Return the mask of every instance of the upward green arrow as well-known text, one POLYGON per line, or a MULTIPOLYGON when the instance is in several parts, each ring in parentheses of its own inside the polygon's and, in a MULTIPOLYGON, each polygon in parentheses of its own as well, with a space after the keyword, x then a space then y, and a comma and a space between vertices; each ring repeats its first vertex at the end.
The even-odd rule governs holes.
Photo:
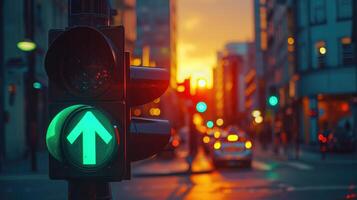
POLYGON ((112 140, 112 136, 95 116, 92 112, 88 111, 84 115, 77 124, 68 135, 67 140, 71 143, 69 144, 73 144, 82 133, 83 135, 83 165, 95 165, 96 163, 96 132, 100 138, 107 144, 112 140))

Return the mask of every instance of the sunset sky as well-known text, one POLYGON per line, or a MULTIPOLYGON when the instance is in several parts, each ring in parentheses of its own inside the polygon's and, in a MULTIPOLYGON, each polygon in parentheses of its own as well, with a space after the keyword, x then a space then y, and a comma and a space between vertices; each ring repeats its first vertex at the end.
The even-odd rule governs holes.
POLYGON ((182 81, 187 77, 192 77, 194 84, 200 78, 206 79, 211 87, 212 83, 212 69, 215 65, 217 51, 221 50, 227 42, 236 41, 250 41, 254 39, 253 28, 253 4, 252 0, 176 0, 177 4, 177 12, 178 40, 177 44, 178 60, 178 71, 177 80, 182 81))

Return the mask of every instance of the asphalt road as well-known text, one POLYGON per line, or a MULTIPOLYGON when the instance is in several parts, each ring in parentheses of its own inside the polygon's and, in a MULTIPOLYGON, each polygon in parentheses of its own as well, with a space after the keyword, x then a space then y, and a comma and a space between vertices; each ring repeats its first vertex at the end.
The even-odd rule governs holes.
POLYGON ((147 178, 137 178, 130 182, 116 183, 111 185, 116 199, 251 199, 268 199, 274 200, 278 199, 301 200, 328 200, 351 199, 357 199, 357 161, 351 161, 321 162, 317 161, 308 163, 299 161, 283 161, 268 159, 256 159, 253 163, 253 169, 247 169, 236 168, 226 169, 219 169, 210 174, 186 176, 147 178))
MULTIPOLYGON (((135 177, 130 181, 111 184, 114 199, 151 199, 155 200, 166 199, 238 199, 248 199, 252 200, 259 199, 269 199, 275 200, 279 199, 300 200, 324 200, 357 199, 357 160, 348 158, 339 160, 329 159, 325 161, 318 159, 313 159, 309 161, 298 161, 273 158, 264 156, 258 156, 254 159, 252 169, 237 168, 219 169, 207 174, 172 176, 142 177, 135 177)), ((67 191, 67 186, 65 181, 54 181, 48 180, 47 174, 39 174, 17 175, 8 175, 0 176, 0 200, 45 199, 66 199, 67 191)), ((154 166, 160 168, 160 162, 154 166)))

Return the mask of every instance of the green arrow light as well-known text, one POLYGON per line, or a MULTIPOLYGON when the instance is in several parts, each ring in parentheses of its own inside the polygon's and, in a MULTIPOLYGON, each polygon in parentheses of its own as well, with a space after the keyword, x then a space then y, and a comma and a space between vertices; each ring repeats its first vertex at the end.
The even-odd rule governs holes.
POLYGON ((87 111, 80 121, 78 123, 68 135, 67 138, 70 144, 73 144, 82 133, 83 135, 83 165, 95 165, 96 163, 96 132, 100 138, 107 144, 112 140, 112 136, 111 135, 105 128, 92 112, 88 111, 87 111))

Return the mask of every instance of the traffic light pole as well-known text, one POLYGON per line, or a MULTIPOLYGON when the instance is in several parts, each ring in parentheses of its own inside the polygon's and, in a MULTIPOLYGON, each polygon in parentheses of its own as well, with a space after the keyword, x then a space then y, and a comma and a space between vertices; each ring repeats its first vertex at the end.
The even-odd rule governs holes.
MULTIPOLYGON (((26 93, 27 98, 26 103, 26 121, 27 143, 30 149, 31 167, 31 171, 37 171, 37 128, 38 123, 37 114, 37 108, 38 104, 37 99, 37 93, 33 87, 33 83, 35 82, 35 76, 36 70, 35 68, 36 64, 35 53, 36 52, 32 51, 27 54, 27 58, 28 70, 26 79, 27 95, 26 93)), ((30 39, 30 40, 34 41, 34 0, 24 0, 25 11, 25 15, 24 15, 26 23, 25 24, 25 31, 26 39, 30 39)))
POLYGON ((112 200, 110 184, 107 182, 92 182, 80 180, 70 180, 68 186, 68 200, 112 200))
POLYGON ((2 167, 4 158, 5 146, 5 128, 4 124, 5 120, 4 118, 5 113, 4 108, 4 103, 5 89, 4 85, 5 85, 4 67, 4 63, 3 59, 4 55, 4 44, 3 33, 4 29, 3 24, 4 16, 3 7, 4 3, 2 0, 0 3, 0 172, 2 171, 2 167))
MULTIPOLYGON (((78 25, 99 26, 110 26, 110 7, 107 0, 68 0, 68 6, 69 10, 68 15, 68 23, 69 27, 78 25)), ((68 180, 68 200, 111 200, 112 198, 110 184, 107 182, 91 182, 83 180, 68 180)))

